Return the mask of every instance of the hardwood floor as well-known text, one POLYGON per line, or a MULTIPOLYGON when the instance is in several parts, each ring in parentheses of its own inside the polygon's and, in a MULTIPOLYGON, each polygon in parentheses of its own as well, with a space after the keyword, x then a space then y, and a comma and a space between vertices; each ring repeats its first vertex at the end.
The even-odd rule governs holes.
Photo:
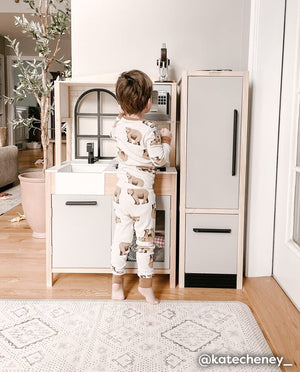
MULTIPOLYGON (((20 205, 0 217, 0 298, 21 299, 65 298, 70 299, 110 299, 111 287, 111 274, 58 274, 54 276, 54 284, 52 288, 46 288, 45 265, 45 240, 32 238, 32 232, 25 220, 18 223, 10 223, 9 219, 16 216, 18 212, 23 213, 22 206, 20 205)), ((285 363, 292 363, 294 367, 282 367, 282 371, 293 372, 300 371, 300 313, 291 302, 277 283, 272 277, 244 278, 244 285, 242 290, 226 289, 205 289, 201 288, 169 289, 168 276, 156 275, 153 280, 153 284, 156 295, 162 300, 191 300, 214 301, 240 301, 247 304, 252 311, 274 355, 283 356, 285 363)), ((136 275, 127 274, 125 278, 125 291, 127 299, 141 299, 137 288, 138 281, 136 275)), ((19 153, 19 168, 34 167, 32 161, 42 156, 41 150, 26 150, 19 153)))
MULTIPOLYGON (((18 212, 23 213, 22 206, 20 205, 0 217, 0 298, 21 299, 65 298, 88 299, 110 299, 111 275, 107 274, 58 274, 54 276, 54 284, 52 288, 46 288, 45 267, 45 240, 31 237, 31 231, 25 219, 18 223, 10 223, 9 219, 16 216, 18 212)), ((245 278, 243 290, 225 289, 205 289, 201 288, 169 289, 168 276, 156 275, 153 280, 154 291, 161 300, 192 300, 215 301, 240 301, 245 303, 250 307, 268 342, 274 354, 278 356, 283 356, 286 363, 294 363, 293 367, 282 368, 283 372, 300 371, 300 314, 276 282, 272 277, 252 278, 245 278)), ((137 287, 138 282, 137 276, 128 274, 125 279, 125 291, 127 299, 141 299, 137 287)))
POLYGON ((41 149, 33 149, 31 150, 27 149, 25 150, 19 150, 18 154, 18 158, 19 170, 21 169, 28 168, 42 168, 42 164, 34 164, 35 161, 39 159, 43 158, 43 150, 41 149))

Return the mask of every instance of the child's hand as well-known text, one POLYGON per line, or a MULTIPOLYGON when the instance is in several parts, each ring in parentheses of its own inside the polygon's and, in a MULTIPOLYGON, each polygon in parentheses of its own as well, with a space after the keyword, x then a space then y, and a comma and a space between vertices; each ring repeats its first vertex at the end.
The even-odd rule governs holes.
POLYGON ((162 128, 160 131, 160 135, 163 137, 168 137, 172 138, 172 133, 166 128, 162 128))

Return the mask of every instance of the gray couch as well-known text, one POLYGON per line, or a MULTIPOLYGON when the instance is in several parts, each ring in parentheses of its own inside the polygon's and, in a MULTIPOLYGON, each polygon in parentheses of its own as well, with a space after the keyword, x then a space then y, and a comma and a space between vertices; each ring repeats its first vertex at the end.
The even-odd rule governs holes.
POLYGON ((18 148, 15 146, 3 146, 5 147, 0 147, 0 188, 1 188, 11 183, 12 183, 18 179, 18 148))

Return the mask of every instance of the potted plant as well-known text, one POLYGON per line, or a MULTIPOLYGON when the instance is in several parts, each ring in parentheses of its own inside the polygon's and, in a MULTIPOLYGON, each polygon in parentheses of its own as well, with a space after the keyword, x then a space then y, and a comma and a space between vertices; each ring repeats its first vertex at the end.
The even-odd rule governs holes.
POLYGON ((24 119, 20 117, 12 120, 13 127, 24 125, 30 128, 37 128, 33 126, 33 122, 40 121, 41 140, 43 151, 43 168, 41 172, 30 172, 19 175, 21 185, 22 203, 25 215, 29 225, 32 228, 34 237, 45 237, 45 170, 48 166, 48 148, 49 144, 48 125, 54 108, 51 102, 51 93, 54 88, 54 83, 51 79, 49 68, 55 60, 65 64, 66 68, 66 77, 70 72, 70 61, 63 62, 63 58, 58 58, 62 36, 68 32, 70 28, 70 8, 68 0, 23 0, 32 10, 32 20, 28 20, 24 15, 15 17, 15 25, 21 27, 23 33, 28 35, 35 41, 35 49, 39 56, 39 61, 35 60, 31 62, 22 60, 22 54, 19 49, 19 43, 16 39, 12 40, 6 36, 10 47, 14 50, 16 57, 16 62, 13 66, 19 69, 19 84, 13 91, 15 97, 4 97, 4 102, 12 104, 15 102, 23 100, 29 93, 34 95, 40 109, 40 120, 33 117, 24 119), (54 47, 50 48, 53 43, 54 47))

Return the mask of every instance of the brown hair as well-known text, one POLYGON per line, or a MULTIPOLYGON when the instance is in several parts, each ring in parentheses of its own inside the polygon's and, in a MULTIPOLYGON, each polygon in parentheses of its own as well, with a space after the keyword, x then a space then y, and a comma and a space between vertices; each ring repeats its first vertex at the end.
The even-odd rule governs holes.
POLYGON ((146 74, 141 71, 137 70, 132 70, 127 72, 123 72, 119 77, 117 81, 116 88, 116 93, 117 99, 121 107, 125 114, 136 114, 142 112, 145 108, 150 97, 152 93, 152 82, 150 78, 146 74))

